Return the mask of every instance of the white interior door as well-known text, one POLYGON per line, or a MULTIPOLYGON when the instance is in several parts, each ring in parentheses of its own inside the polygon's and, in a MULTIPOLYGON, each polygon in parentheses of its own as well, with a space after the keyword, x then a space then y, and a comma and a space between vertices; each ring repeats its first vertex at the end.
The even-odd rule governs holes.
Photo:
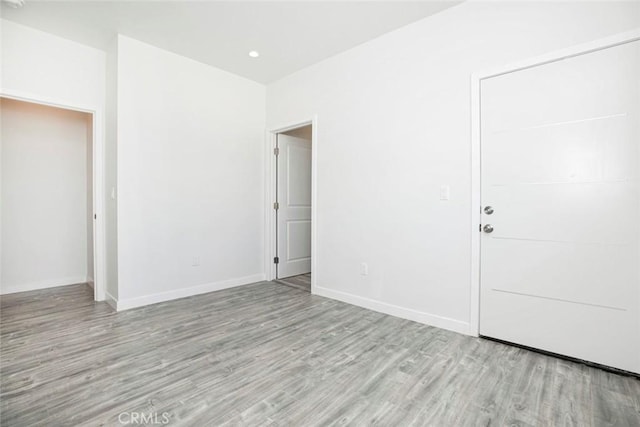
POLYGON ((283 278, 311 272, 311 140, 283 134, 279 134, 277 140, 279 152, 277 159, 277 199, 279 206, 277 213, 277 255, 279 259, 277 266, 277 278, 283 278))
POLYGON ((480 334, 629 371, 640 372, 640 40, 563 60, 487 79, 481 82, 481 124, 482 204, 493 208, 493 214, 482 213, 483 226, 491 224, 492 233, 483 232, 481 240, 481 285, 480 334))

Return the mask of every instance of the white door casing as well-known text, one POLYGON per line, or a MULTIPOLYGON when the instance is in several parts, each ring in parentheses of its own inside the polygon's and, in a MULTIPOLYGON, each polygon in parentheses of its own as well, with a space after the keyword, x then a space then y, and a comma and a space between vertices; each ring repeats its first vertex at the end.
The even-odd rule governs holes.
POLYGON ((481 235, 480 298, 480 334, 629 371, 640 373, 640 159, 640 41, 635 41, 481 80, 481 204, 495 209, 492 215, 482 214, 482 225, 491 224, 495 231, 481 235))
POLYGON ((311 158, 312 153, 311 140, 278 133, 277 140, 278 149, 277 164, 277 201, 279 205, 277 212, 277 254, 279 261, 277 268, 277 278, 283 278, 311 272, 311 158))

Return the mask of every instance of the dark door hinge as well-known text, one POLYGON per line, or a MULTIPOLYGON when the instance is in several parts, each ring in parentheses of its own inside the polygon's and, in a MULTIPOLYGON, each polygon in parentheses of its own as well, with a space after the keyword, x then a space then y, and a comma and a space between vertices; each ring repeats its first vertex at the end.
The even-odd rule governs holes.
POLYGON ((273 207, 276 210, 280 209, 279 208, 279 202, 274 202, 273 207))
POLYGON ((274 262, 275 264, 279 264, 279 257, 274 257, 274 262))

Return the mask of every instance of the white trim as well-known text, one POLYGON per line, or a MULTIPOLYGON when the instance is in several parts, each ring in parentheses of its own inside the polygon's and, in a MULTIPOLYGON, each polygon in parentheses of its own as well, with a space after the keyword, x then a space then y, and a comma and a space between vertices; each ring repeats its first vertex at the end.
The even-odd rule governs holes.
POLYGON ((464 334, 469 334, 469 324, 466 322, 415 310, 347 293, 319 286, 316 286, 314 294, 333 299, 378 312, 424 324, 464 334))
POLYGON ((481 89, 480 84, 482 80, 533 67, 546 64, 640 40, 640 28, 601 39, 578 45, 500 67, 489 69, 472 74, 470 83, 471 97, 471 260, 469 328, 469 335, 478 336, 480 331, 479 319, 480 307, 480 235, 478 227, 481 222, 481 121, 481 89))
POLYGON ((255 275, 237 278, 194 286, 186 288, 157 293, 133 298, 117 300, 110 295, 109 296, 115 303, 116 310, 120 311, 148 305, 163 302, 169 301, 192 296, 216 291, 239 286, 251 284, 265 280, 264 274, 257 274, 255 275))
POLYGON ((479 336, 480 283, 480 233, 479 226, 481 223, 481 179, 480 124, 480 80, 472 75, 471 83, 471 189, 471 270, 470 302, 469 323, 469 335, 479 336))
POLYGON ((276 185, 275 170, 275 157, 273 153, 276 146, 276 138, 274 133, 266 131, 265 139, 266 139, 264 160, 265 168, 265 182, 264 211, 265 219, 264 242, 265 257, 264 260, 264 269, 265 279, 269 281, 274 280, 276 276, 276 271, 273 259, 275 256, 275 216, 273 210, 273 203, 275 200, 275 189, 276 185))
POLYGON ((50 98, 4 88, 0 88, 0 96, 11 99, 82 112, 91 114, 93 119, 93 148, 92 152, 93 162, 93 213, 97 215, 93 225, 94 237, 94 248, 93 252, 94 260, 94 301, 105 301, 106 277, 105 272, 106 260, 105 235, 104 184, 104 170, 105 166, 104 147, 104 117, 102 107, 82 105, 65 100, 50 98))
POLYGON ((46 97, 43 97, 30 93, 3 88, 0 88, 0 96, 16 100, 65 109, 88 113, 94 113, 98 109, 94 106, 83 105, 68 101, 46 97))
POLYGON ((105 291, 105 302, 110 305, 112 309, 113 307, 113 310, 117 311, 117 299, 111 295, 108 291, 105 291))
POLYGON ((317 285, 319 277, 319 269, 317 268, 319 261, 317 248, 318 246, 318 239, 317 226, 318 222, 317 209, 317 192, 318 150, 318 118, 315 114, 312 119, 312 172, 311 184, 312 188, 311 193, 312 204, 311 215, 312 224, 311 237, 311 268, 312 272, 311 279, 311 292, 312 294, 316 293, 317 285))
POLYGON ((70 277, 46 280, 16 285, 3 285, 0 293, 1 295, 16 293, 44 289, 56 287, 73 285, 86 283, 87 276, 76 276, 74 277, 70 277))
POLYGON ((311 280, 311 293, 316 293, 315 290, 318 279, 318 264, 317 201, 317 175, 318 153, 318 116, 314 115, 309 119, 302 120, 274 127, 266 132, 265 157, 265 240, 265 280, 274 280, 276 276, 273 259, 276 255, 275 248, 276 242, 275 227, 276 217, 273 208, 276 184, 275 167, 275 157, 272 152, 276 146, 276 135, 285 132, 308 125, 312 125, 312 134, 311 187, 311 269, 312 273, 311 280))

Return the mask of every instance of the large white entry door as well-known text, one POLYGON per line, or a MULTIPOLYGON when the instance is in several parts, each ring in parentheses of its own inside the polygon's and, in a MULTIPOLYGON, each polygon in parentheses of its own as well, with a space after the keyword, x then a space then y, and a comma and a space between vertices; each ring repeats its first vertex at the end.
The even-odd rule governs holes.
POLYGON ((486 79, 481 82, 482 224, 486 229, 481 236, 481 282, 480 335, 491 337, 630 371, 640 372, 640 40, 562 60, 486 79))
POLYGON ((278 279, 311 272, 311 140, 282 134, 278 134, 277 179, 277 197, 278 201, 277 220, 277 254, 278 258, 277 273, 278 279))

